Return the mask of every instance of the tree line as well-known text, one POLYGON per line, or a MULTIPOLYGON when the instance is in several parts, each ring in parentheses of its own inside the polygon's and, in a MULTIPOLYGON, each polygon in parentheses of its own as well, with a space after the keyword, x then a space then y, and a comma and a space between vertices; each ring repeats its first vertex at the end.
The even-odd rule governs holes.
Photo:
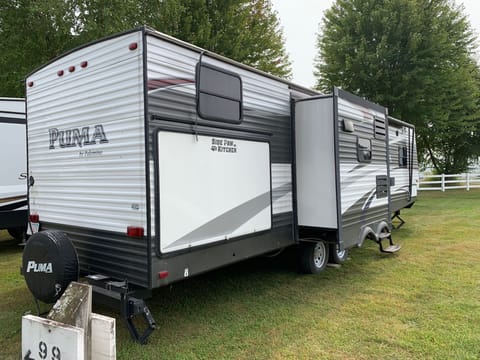
POLYGON ((416 125, 419 159, 421 163, 431 165, 439 173, 455 174, 467 170, 472 160, 480 156, 480 74, 478 64, 474 59, 476 38, 462 7, 449 0, 336 0, 332 7, 325 12, 317 42, 319 52, 315 62, 318 90, 326 90, 335 85, 388 107, 390 115, 416 125))
POLYGON ((24 96, 24 77, 35 69, 55 57, 75 47, 106 36, 144 25, 148 25, 159 31, 248 65, 287 79, 291 78, 291 66, 284 45, 284 39, 277 15, 273 10, 269 0, 78 0, 0 0, 0 92, 0 96, 24 96))
MULTIPOLYGON (((432 165, 438 172, 455 173, 467 170, 472 160, 480 156, 480 73, 477 62, 473 59, 476 38, 464 13, 464 9, 452 0, 337 0, 323 15, 316 45, 318 53, 314 63, 314 73, 317 80, 316 89, 329 93, 334 85, 388 107, 390 115, 416 125, 419 159, 421 163, 432 165)), ((108 35, 146 24, 158 30, 201 47, 286 79, 291 79, 291 63, 285 48, 284 36, 278 16, 269 0, 0 0, 0 96, 24 96, 24 77, 35 69, 55 57, 75 47, 108 35)))

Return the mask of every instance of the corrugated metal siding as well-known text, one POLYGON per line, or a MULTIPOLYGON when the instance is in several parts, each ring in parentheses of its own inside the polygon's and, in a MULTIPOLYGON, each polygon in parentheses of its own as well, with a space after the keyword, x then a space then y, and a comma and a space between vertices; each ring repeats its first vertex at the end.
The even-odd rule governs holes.
MULTIPOLYGON (((246 136, 254 136, 252 132, 263 132, 269 134, 268 139, 271 145, 272 177, 272 184, 284 184, 289 176, 289 190, 285 192, 285 186, 273 191, 272 198, 279 199, 276 206, 274 202, 274 214, 286 211, 291 213, 292 209, 291 188, 291 165, 292 161, 291 140, 290 105, 290 92, 287 85, 217 60, 204 56, 202 61, 234 72, 241 76, 243 85, 244 115, 243 122, 231 129, 216 129, 215 132, 227 137, 246 136)), ((148 51, 147 60, 148 77, 151 88, 148 99, 149 113, 156 118, 161 120, 153 120, 150 124, 150 132, 152 140, 156 131, 163 126, 170 124, 175 124, 177 130, 191 132, 195 123, 198 130, 207 130, 219 123, 212 121, 197 118, 195 95, 195 67, 199 59, 200 54, 196 52, 162 40, 154 36, 147 36, 148 51)), ((274 216, 273 227, 286 225, 283 216, 281 221, 276 222, 274 216)), ((154 149, 151 145, 150 158, 154 159, 154 149)), ((153 177, 151 188, 155 188, 153 177)))
POLYGON ((386 161, 387 151, 385 139, 374 139, 374 118, 385 119, 385 114, 370 108, 339 98, 338 103, 339 154, 340 160, 341 196, 342 227, 344 231, 344 242, 347 246, 357 242, 358 233, 363 225, 373 224, 381 220, 388 220, 388 197, 377 199, 376 194, 376 175, 387 175, 387 165, 386 161), (357 138, 371 139, 372 149, 372 160, 368 163, 359 162, 357 158, 357 138), (348 119, 353 121, 355 130, 352 134, 342 130, 342 119, 348 119))
POLYGON ((146 273, 147 262, 145 245, 142 240, 123 237, 128 225, 146 227, 146 200, 145 171, 142 33, 137 31, 87 46, 58 59, 30 76, 27 81, 34 81, 34 87, 27 87, 29 173, 35 178, 35 184, 30 190, 30 208, 32 213, 39 213, 41 222, 52 228, 59 224, 70 233, 79 252, 82 271, 105 271, 110 275, 127 279, 141 285, 147 285, 147 277, 136 275, 146 273), (53 149, 49 148, 49 129, 55 128, 59 131, 88 128, 90 138, 96 125, 102 125, 109 143, 97 141, 95 145, 73 143, 73 146, 61 147, 56 141, 53 149), (131 42, 137 42, 138 48, 132 52, 128 47, 131 42), (86 68, 80 68, 81 61, 89 61, 86 68), (64 76, 57 76, 57 70, 64 70, 64 76), (70 66, 75 66, 75 72, 67 71, 70 66))
POLYGON ((409 190, 410 176, 410 148, 412 145, 412 139, 414 136, 414 129, 405 126, 390 124, 389 131, 390 165, 390 171, 391 177, 395 178, 395 185, 391 187, 392 212, 400 210, 409 204, 416 196, 416 180, 418 177, 418 164, 415 141, 413 141, 413 152, 412 193, 411 195, 409 190), (399 149, 404 146, 407 147, 407 167, 400 167, 399 162, 399 149))

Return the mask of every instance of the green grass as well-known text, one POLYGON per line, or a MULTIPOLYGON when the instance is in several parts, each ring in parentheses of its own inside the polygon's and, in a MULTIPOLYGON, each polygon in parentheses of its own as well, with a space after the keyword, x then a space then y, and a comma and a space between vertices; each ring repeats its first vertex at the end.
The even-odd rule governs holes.
MULTIPOLYGON (((402 251, 392 256, 380 254, 374 242, 365 243, 363 248, 351 250, 349 260, 339 269, 330 268, 318 275, 301 275, 297 274, 293 253, 289 252, 277 259, 260 258, 245 262, 157 290, 148 302, 158 326, 145 347, 132 342, 121 319, 117 317, 117 353, 119 359, 480 359, 480 212, 480 191, 450 191, 445 193, 424 191, 413 208, 401 214, 407 222, 400 230, 394 232, 394 239, 403 245, 402 251)), ((21 334, 21 315, 28 310, 34 312, 33 301, 19 273, 21 250, 4 231, 0 233, 0 291, 0 358, 18 358, 21 334)), ((95 311, 115 316, 110 310, 96 307, 95 311)))

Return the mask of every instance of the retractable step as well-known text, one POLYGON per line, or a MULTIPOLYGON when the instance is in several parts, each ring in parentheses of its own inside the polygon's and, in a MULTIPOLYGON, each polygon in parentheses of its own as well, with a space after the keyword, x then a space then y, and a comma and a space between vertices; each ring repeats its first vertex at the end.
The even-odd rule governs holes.
POLYGON ((397 252, 401 249, 401 245, 395 244, 393 242, 392 238, 391 233, 387 232, 382 232, 378 237, 377 242, 379 246, 381 252, 388 253, 393 253, 397 252), (389 246, 385 248, 382 243, 383 239, 384 240, 388 238, 389 244, 389 246))

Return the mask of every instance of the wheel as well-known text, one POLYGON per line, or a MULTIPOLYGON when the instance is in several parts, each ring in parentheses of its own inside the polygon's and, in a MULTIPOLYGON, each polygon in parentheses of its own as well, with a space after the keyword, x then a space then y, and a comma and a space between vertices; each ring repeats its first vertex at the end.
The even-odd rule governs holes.
POLYGON ((349 253, 348 249, 345 249, 341 251, 338 250, 338 248, 337 244, 330 244, 329 247, 329 262, 337 264, 341 264, 345 262, 348 257, 348 253, 349 253))
POLYGON ((26 228, 24 227, 14 227, 16 228, 11 228, 7 229, 9 234, 15 239, 21 242, 25 240, 26 238, 26 228))
POLYGON ((316 242, 310 242, 302 244, 300 250, 300 268, 303 273, 311 274, 315 274, 320 272, 324 270, 327 264, 328 260, 328 256, 329 251, 328 247, 324 241, 320 241, 316 242))

